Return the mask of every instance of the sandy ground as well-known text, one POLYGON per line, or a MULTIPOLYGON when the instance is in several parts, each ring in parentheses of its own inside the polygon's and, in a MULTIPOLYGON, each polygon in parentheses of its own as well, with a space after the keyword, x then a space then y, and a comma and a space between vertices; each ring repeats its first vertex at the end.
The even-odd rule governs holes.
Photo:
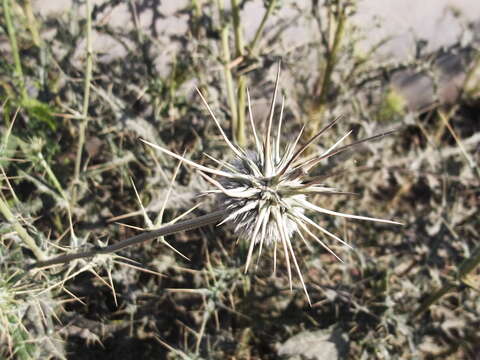
MULTIPOLYGON (((428 40, 427 51, 433 51, 443 46, 447 46, 459 40, 462 35, 462 22, 480 21, 480 0, 409 0, 395 1, 361 0, 358 4, 358 11, 354 18, 360 27, 370 29, 364 43, 367 46, 389 36, 391 40, 383 49, 383 55, 395 55, 401 59, 408 57, 413 51, 416 38, 428 40), (375 27, 378 22, 381 27, 375 27)), ((183 33, 187 28, 185 20, 182 16, 175 16, 176 11, 189 2, 183 0, 177 1, 151 1, 159 5, 144 7, 141 1, 131 0, 129 4, 134 4, 137 12, 138 24, 146 31, 165 35, 173 33, 183 33)), ((114 10, 107 14, 103 20, 107 22, 112 26, 134 26, 134 20, 135 16, 132 12, 132 7, 126 4, 117 5, 114 10)), ((40 15, 45 16, 63 13, 76 6, 72 0, 53 1, 33 0, 34 6, 40 15)), ((262 1, 248 2, 244 10, 246 16, 242 18, 245 22, 246 38, 251 37, 264 12, 262 1)), ((286 33, 287 41, 295 41, 307 35, 309 30, 300 25, 286 33)), ((278 17, 287 17, 292 13, 290 0, 282 9, 278 17)), ((311 1, 297 1, 296 5, 309 11, 311 1)), ((123 55, 119 47, 110 48, 116 54, 123 55)), ((105 51, 104 39, 96 43, 105 51)), ((92 0, 93 4, 100 5, 106 1, 92 0)))
MULTIPOLYGON (((479 31, 464 31, 468 23, 477 23, 476 28, 480 29, 480 0, 408 0, 396 1, 360 0, 353 20, 362 31, 361 40, 357 42, 359 51, 369 52, 372 46, 382 40, 389 39, 376 54, 379 60, 407 61, 415 56, 417 40, 425 40, 425 45, 422 49, 423 55, 453 44, 470 44, 473 36, 477 36, 480 43, 479 31)), ((171 35, 185 35, 188 30, 187 17, 179 11, 187 6, 191 2, 185 0, 175 1, 150 1, 146 6, 144 1, 131 0, 112 7, 108 6, 97 12, 96 25, 107 25, 125 30, 137 28, 144 34, 153 38, 163 55, 154 60, 159 74, 169 71, 168 63, 177 55, 179 44, 171 41, 171 35)), ((430 78, 406 71, 399 74, 393 79, 393 85, 406 99, 411 109, 416 110, 428 107, 434 99, 434 86, 430 78)), ((439 81, 438 94, 441 102, 454 102, 463 81, 466 61, 464 55, 450 55, 436 63, 439 81)), ((93 47, 97 60, 107 63, 113 59, 125 57, 129 51, 125 45, 128 41, 120 42, 104 33, 94 32, 93 47)), ((281 38, 283 49, 292 49, 310 41, 312 36, 316 36, 317 28, 313 21, 304 21, 288 27, 281 38)), ((55 1, 33 0, 36 11, 43 17, 54 16, 65 16, 69 10, 78 15, 84 13, 83 6, 71 0, 55 1)), ((246 39, 252 39, 265 11, 262 1, 253 1, 247 3, 243 10, 242 19, 246 39)), ((310 13, 311 1, 286 1, 279 13, 275 14, 275 21, 282 19, 291 19, 299 12, 292 7, 298 8, 306 13, 310 13)), ((84 46, 80 43, 74 58, 83 63, 84 46)), ((105 1, 93 0, 91 4, 100 9, 105 1)), ((57 35, 54 31, 43 36, 55 37, 57 35)))

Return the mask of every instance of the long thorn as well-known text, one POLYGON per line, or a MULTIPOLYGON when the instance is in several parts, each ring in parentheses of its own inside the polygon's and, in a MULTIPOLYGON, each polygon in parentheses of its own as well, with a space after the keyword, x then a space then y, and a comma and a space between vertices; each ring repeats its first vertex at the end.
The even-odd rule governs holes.
POLYGON ((222 136, 225 141, 230 148, 239 158, 244 159, 243 155, 237 148, 228 138, 222 128, 220 124, 209 105, 205 98, 201 92, 197 87, 196 89, 197 93, 198 93, 206 107, 209 113, 214 121, 222 136))
POLYGON ((280 172, 280 174, 284 174, 288 169, 293 162, 298 159, 301 154, 317 139, 325 132, 332 127, 338 121, 344 117, 341 114, 321 130, 303 145, 292 157, 280 172))
POLYGON ((347 145, 341 147, 334 151, 321 156, 318 158, 310 160, 303 164, 296 167, 301 168, 305 167, 307 172, 323 160, 343 152, 353 147, 361 144, 365 142, 371 141, 387 136, 398 130, 392 130, 386 132, 375 135, 374 136, 359 140, 347 145))
POLYGON ((273 175, 273 167, 271 154, 272 148, 271 150, 271 145, 272 145, 270 141, 271 137, 271 131, 274 113, 274 109, 278 90, 279 80, 281 69, 281 63, 279 62, 276 76, 274 92, 271 103, 270 108, 268 119, 268 123, 264 141, 264 156, 265 176, 268 177, 273 175))
POLYGON ((250 94, 247 86, 246 92, 247 90, 247 100, 248 104, 249 118, 252 130, 254 137, 257 153, 260 154, 262 153, 261 148, 261 144, 257 135, 257 134, 253 118, 252 108, 250 94))

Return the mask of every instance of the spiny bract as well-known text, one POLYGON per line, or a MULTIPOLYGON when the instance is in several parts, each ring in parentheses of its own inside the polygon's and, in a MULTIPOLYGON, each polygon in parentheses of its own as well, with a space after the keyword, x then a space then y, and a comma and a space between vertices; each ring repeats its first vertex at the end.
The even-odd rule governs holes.
POLYGON ((386 135, 391 132, 381 134, 340 147, 340 143, 352 132, 347 133, 325 152, 305 159, 300 157, 312 143, 335 124, 338 118, 334 120, 308 141, 297 149, 298 142, 303 132, 303 127, 294 142, 287 145, 282 154, 280 147, 284 101, 281 106, 276 134, 272 137, 272 126, 280 72, 279 66, 265 134, 261 143, 256 131, 251 110, 250 97, 247 89, 249 116, 255 142, 255 152, 249 152, 233 144, 225 134, 209 105, 199 90, 197 91, 208 110, 225 141, 237 158, 229 164, 207 155, 213 161, 222 166, 222 170, 210 168, 196 163, 148 141, 142 140, 147 144, 198 169, 201 175, 216 188, 208 192, 218 194, 218 205, 225 210, 226 216, 221 223, 233 223, 238 237, 250 243, 244 271, 248 271, 255 245, 259 245, 259 259, 264 245, 274 245, 274 272, 276 265, 277 243, 283 248, 289 279, 290 289, 292 289, 291 260, 292 260, 310 304, 310 300, 292 245, 292 239, 295 232, 304 243, 307 234, 338 259, 342 260, 314 233, 315 229, 350 248, 347 243, 306 216, 304 211, 311 211, 348 218, 395 224, 400 224, 393 221, 342 213, 322 208, 308 201, 308 195, 321 194, 348 194, 323 185, 326 176, 308 177, 309 172, 323 160, 362 142, 375 139, 386 135), (219 181, 206 174, 218 175, 219 181))

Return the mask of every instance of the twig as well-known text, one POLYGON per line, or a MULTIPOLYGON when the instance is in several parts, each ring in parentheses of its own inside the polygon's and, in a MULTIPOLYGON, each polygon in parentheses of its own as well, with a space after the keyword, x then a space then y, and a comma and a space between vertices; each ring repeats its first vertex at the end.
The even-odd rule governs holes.
POLYGON ((276 0, 270 0, 266 11, 255 34, 253 39, 249 46, 249 50, 252 55, 255 55, 255 50, 266 23, 269 17, 273 11, 277 2, 276 0))
POLYGON ((238 4, 238 0, 231 0, 232 13, 233 21, 234 33, 236 56, 242 56, 243 54, 244 46, 243 37, 240 19, 240 9, 238 4))
POLYGON ((91 5, 90 0, 86 0, 86 16, 87 20, 86 27, 86 66, 84 86, 84 91, 82 112, 81 116, 82 120, 79 130, 79 137, 75 163, 73 187, 72 198, 72 208, 77 200, 77 193, 80 175, 80 171, 83 148, 85 141, 85 134, 88 123, 88 114, 90 91, 90 84, 92 76, 93 63, 92 38, 92 28, 91 5))
POLYGON ((11 211, 9 207, 2 197, 0 197, 0 212, 5 218, 9 222, 28 248, 30 249, 38 260, 43 261, 47 258, 46 257, 42 250, 37 246, 35 241, 28 233, 20 223, 11 211))
MULTIPOLYGON (((246 100, 245 96, 246 92, 246 79, 244 75, 240 75, 238 78, 237 107, 236 109, 237 117, 236 127, 234 129, 234 140, 241 146, 245 146, 245 120, 246 100)), ((244 43, 240 18, 240 9, 238 4, 238 0, 231 0, 232 13, 234 33, 235 44, 236 58, 243 58, 244 54, 244 43)))
MULTIPOLYGON (((326 63, 325 68, 317 86, 316 97, 311 113, 315 116, 315 119, 321 118, 326 102, 328 90, 330 85, 333 72, 337 63, 338 53, 342 42, 347 19, 347 10, 348 4, 342 4, 341 0, 335 1, 337 14, 334 19, 332 14, 331 22, 337 21, 336 22, 333 38, 332 40, 325 38, 326 52, 326 63)), ((318 132, 319 125, 319 121, 312 121, 306 133, 307 138, 318 132)), ((320 34, 324 33, 319 22, 320 34)), ((328 6, 334 6, 332 4, 328 6)), ((332 10, 330 7, 330 13, 332 10)), ((331 29, 329 25, 329 30, 331 29)))

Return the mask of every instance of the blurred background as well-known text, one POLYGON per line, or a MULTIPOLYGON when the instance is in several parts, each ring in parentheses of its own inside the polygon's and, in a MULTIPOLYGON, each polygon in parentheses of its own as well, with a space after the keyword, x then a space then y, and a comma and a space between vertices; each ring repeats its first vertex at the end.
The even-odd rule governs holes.
POLYGON ((79 1, 1 0, 0 20, 0 358, 18 359, 316 359, 480 359, 479 245, 480 155, 480 2, 475 0, 376 1, 372 0, 202 0, 180 1, 142 0, 79 1), (127 248, 117 254, 97 256, 21 275, 28 263, 115 242, 183 216, 189 219, 216 210, 214 198, 198 195, 211 188, 195 170, 140 143, 140 137, 204 165, 215 166, 205 153, 227 162, 234 159, 194 89, 201 89, 232 142, 250 150, 254 144, 247 116, 246 89, 250 91, 256 127, 263 133, 279 60, 282 67, 280 89, 285 98, 283 145, 291 143, 305 124, 303 143, 340 114, 345 118, 320 138, 309 155, 323 152, 351 129, 351 142, 396 128, 394 134, 362 145, 322 163, 314 175, 329 175, 325 184, 358 196, 313 197, 312 202, 336 211, 401 221, 402 227, 310 214, 313 220, 352 244, 353 250, 328 242, 345 262, 341 263, 318 245, 308 249, 299 238, 293 240, 312 302, 310 308, 297 277, 291 293, 283 261, 273 276, 273 250, 267 248, 257 268, 243 274, 249 244, 238 242, 231 228, 212 225, 127 248))

